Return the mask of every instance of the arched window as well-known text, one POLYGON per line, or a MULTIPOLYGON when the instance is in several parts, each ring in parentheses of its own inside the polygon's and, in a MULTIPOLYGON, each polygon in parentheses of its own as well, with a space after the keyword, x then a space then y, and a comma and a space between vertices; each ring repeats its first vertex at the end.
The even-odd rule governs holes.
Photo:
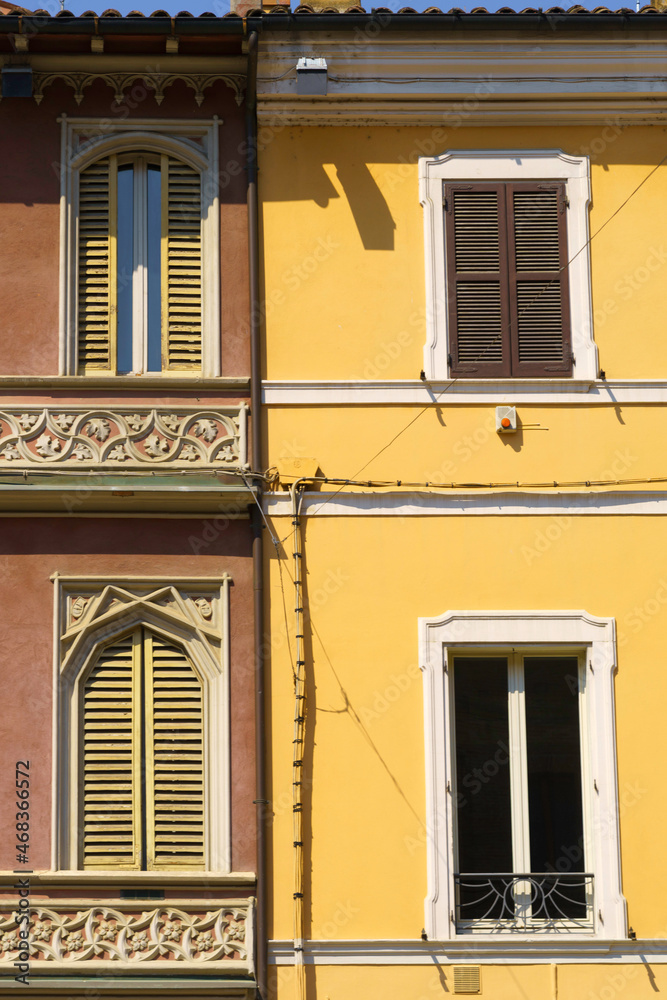
POLYGON ((145 627, 139 627, 100 649, 81 688, 80 798, 81 867, 85 869, 119 869, 149 870, 204 867, 204 784, 202 684, 185 650, 145 627))
POLYGON ((157 375, 214 377, 220 375, 220 205, 218 171, 219 121, 165 122, 142 120, 106 123, 103 130, 92 120, 63 118, 61 173, 61 247, 60 374, 92 376, 157 375))
POLYGON ((159 373, 163 371, 200 371, 202 362, 202 272, 201 179, 198 170, 170 155, 147 154, 109 154, 81 171, 79 181, 78 342, 78 366, 81 374, 102 369, 125 373, 159 373))
POLYGON ((55 806, 56 810, 53 869, 63 871, 125 871, 149 880, 163 871, 229 872, 230 864, 229 576, 214 578, 177 578, 165 583, 152 577, 127 580, 58 578, 56 615, 60 634, 57 663, 55 806))

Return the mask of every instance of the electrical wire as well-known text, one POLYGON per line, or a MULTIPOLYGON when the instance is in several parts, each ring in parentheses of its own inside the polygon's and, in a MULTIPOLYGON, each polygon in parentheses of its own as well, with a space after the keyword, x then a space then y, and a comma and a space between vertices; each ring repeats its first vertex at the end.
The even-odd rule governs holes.
MULTIPOLYGON (((439 402, 447 391, 460 380, 463 376, 456 376, 415 415, 412 419, 366 462, 354 473, 352 479, 354 479, 391 446, 400 437, 426 412, 439 402)), ((662 158, 636 186, 624 201, 586 241, 580 249, 559 269, 559 273, 566 269, 592 242, 621 211, 654 174, 667 160, 667 154, 662 158)), ((494 339, 474 360, 479 361, 490 348, 494 345, 498 338, 494 339)), ((344 484, 340 489, 329 497, 322 506, 334 499, 344 487, 344 484)), ((558 279, 554 278, 546 286, 540 294, 544 294, 550 285, 558 279)), ((533 305, 537 297, 524 308, 524 312, 533 305)), ((521 318, 522 312, 517 318, 521 318)))
POLYGON ((554 480, 535 482, 508 481, 504 482, 459 482, 441 483, 429 481, 414 482, 401 480, 367 480, 341 479, 329 477, 302 477, 300 482, 341 485, 341 489, 321 503, 322 508, 347 486, 357 486, 375 489, 391 488, 443 490, 447 491, 481 489, 567 489, 620 486, 667 483, 667 475, 657 477, 641 477, 630 479, 612 479, 559 481, 554 480))

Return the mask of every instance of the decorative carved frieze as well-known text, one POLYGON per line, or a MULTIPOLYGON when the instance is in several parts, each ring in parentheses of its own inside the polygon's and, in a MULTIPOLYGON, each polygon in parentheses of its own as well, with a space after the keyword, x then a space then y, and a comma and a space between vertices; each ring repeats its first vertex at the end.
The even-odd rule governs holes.
POLYGON ((152 407, 82 409, 78 407, 15 407, 0 410, 0 469, 29 469, 62 467, 131 469, 164 466, 171 468, 208 468, 242 470, 247 468, 246 405, 238 407, 206 410, 189 407, 166 408, 152 407))
MULTIPOLYGON (((101 967, 109 963, 117 970, 158 969, 164 973, 173 962, 176 966, 206 967, 207 972, 222 971, 252 974, 252 900, 242 900, 214 909, 190 901, 178 907, 163 905, 147 911, 144 904, 116 906, 96 905, 91 907, 82 902, 54 900, 48 906, 37 904, 30 908, 28 947, 31 967, 34 971, 72 964, 81 972, 101 967)), ((12 904, 3 902, 0 906, 0 965, 25 959, 25 939, 19 935, 19 913, 12 911, 12 904)))
POLYGON ((84 90, 98 80, 102 80, 114 90, 114 102, 119 105, 124 102, 124 92, 138 84, 148 92, 152 92, 156 102, 159 106, 164 99, 164 91, 177 81, 181 81, 194 91, 194 99, 199 107, 204 101, 204 91, 216 82, 221 81, 234 91, 236 104, 240 106, 243 101, 245 86, 245 76, 241 74, 229 74, 147 73, 116 73, 90 72, 74 73, 58 71, 54 72, 34 72, 33 77, 33 96, 38 104, 42 101, 45 89, 58 80, 73 88, 75 101, 80 105, 84 97, 84 90))

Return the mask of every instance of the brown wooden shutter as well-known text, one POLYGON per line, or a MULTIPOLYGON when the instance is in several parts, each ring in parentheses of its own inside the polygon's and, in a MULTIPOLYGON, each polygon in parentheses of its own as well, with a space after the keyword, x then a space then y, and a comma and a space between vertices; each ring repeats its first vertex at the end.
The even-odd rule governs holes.
POLYGON ((450 371, 453 376, 475 378, 497 377, 510 374, 509 323, 509 307, 507 299, 507 253, 505 191, 502 184, 477 184, 473 185, 445 185, 445 225, 450 346, 450 371))
POLYGON ((137 868, 140 863, 140 764, 141 742, 138 726, 140 717, 136 710, 137 685, 141 661, 141 648, 135 633, 103 649, 84 684, 81 743, 83 764, 82 787, 82 815, 83 865, 84 869, 137 868))
POLYGON ((522 184, 508 186, 508 228, 510 269, 509 280, 511 315, 512 375, 519 377, 545 377, 561 375, 568 376, 572 374, 572 357, 570 335, 566 214, 567 208, 564 184, 522 184))
POLYGON ((187 164, 165 155, 162 159, 162 332, 163 369, 167 371, 201 370, 202 362, 202 251, 201 228, 201 178, 199 173, 187 164))
POLYGON ((203 821, 204 797, 202 691, 200 682, 183 650, 149 633, 146 642, 146 704, 147 738, 146 765, 147 865, 148 869, 173 868, 202 868, 204 861, 204 830, 203 821))
POLYGON ((449 327, 450 375, 459 378, 530 377, 570 375, 572 371, 567 274, 566 200, 563 184, 458 184, 445 186, 445 240, 449 327))
POLYGON ((79 175, 78 235, 78 304, 77 308, 78 368, 80 373, 115 370, 116 230, 117 165, 115 156, 109 156, 82 170, 79 175))

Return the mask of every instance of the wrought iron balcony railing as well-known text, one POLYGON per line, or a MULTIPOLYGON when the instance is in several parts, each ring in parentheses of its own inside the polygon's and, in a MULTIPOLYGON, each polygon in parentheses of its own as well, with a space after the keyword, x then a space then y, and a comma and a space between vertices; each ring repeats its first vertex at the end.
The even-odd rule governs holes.
POLYGON ((455 874, 456 900, 456 926, 458 931, 489 931, 506 929, 534 932, 542 930, 589 931, 593 929, 593 891, 594 875, 587 873, 550 873, 461 873, 455 874))

